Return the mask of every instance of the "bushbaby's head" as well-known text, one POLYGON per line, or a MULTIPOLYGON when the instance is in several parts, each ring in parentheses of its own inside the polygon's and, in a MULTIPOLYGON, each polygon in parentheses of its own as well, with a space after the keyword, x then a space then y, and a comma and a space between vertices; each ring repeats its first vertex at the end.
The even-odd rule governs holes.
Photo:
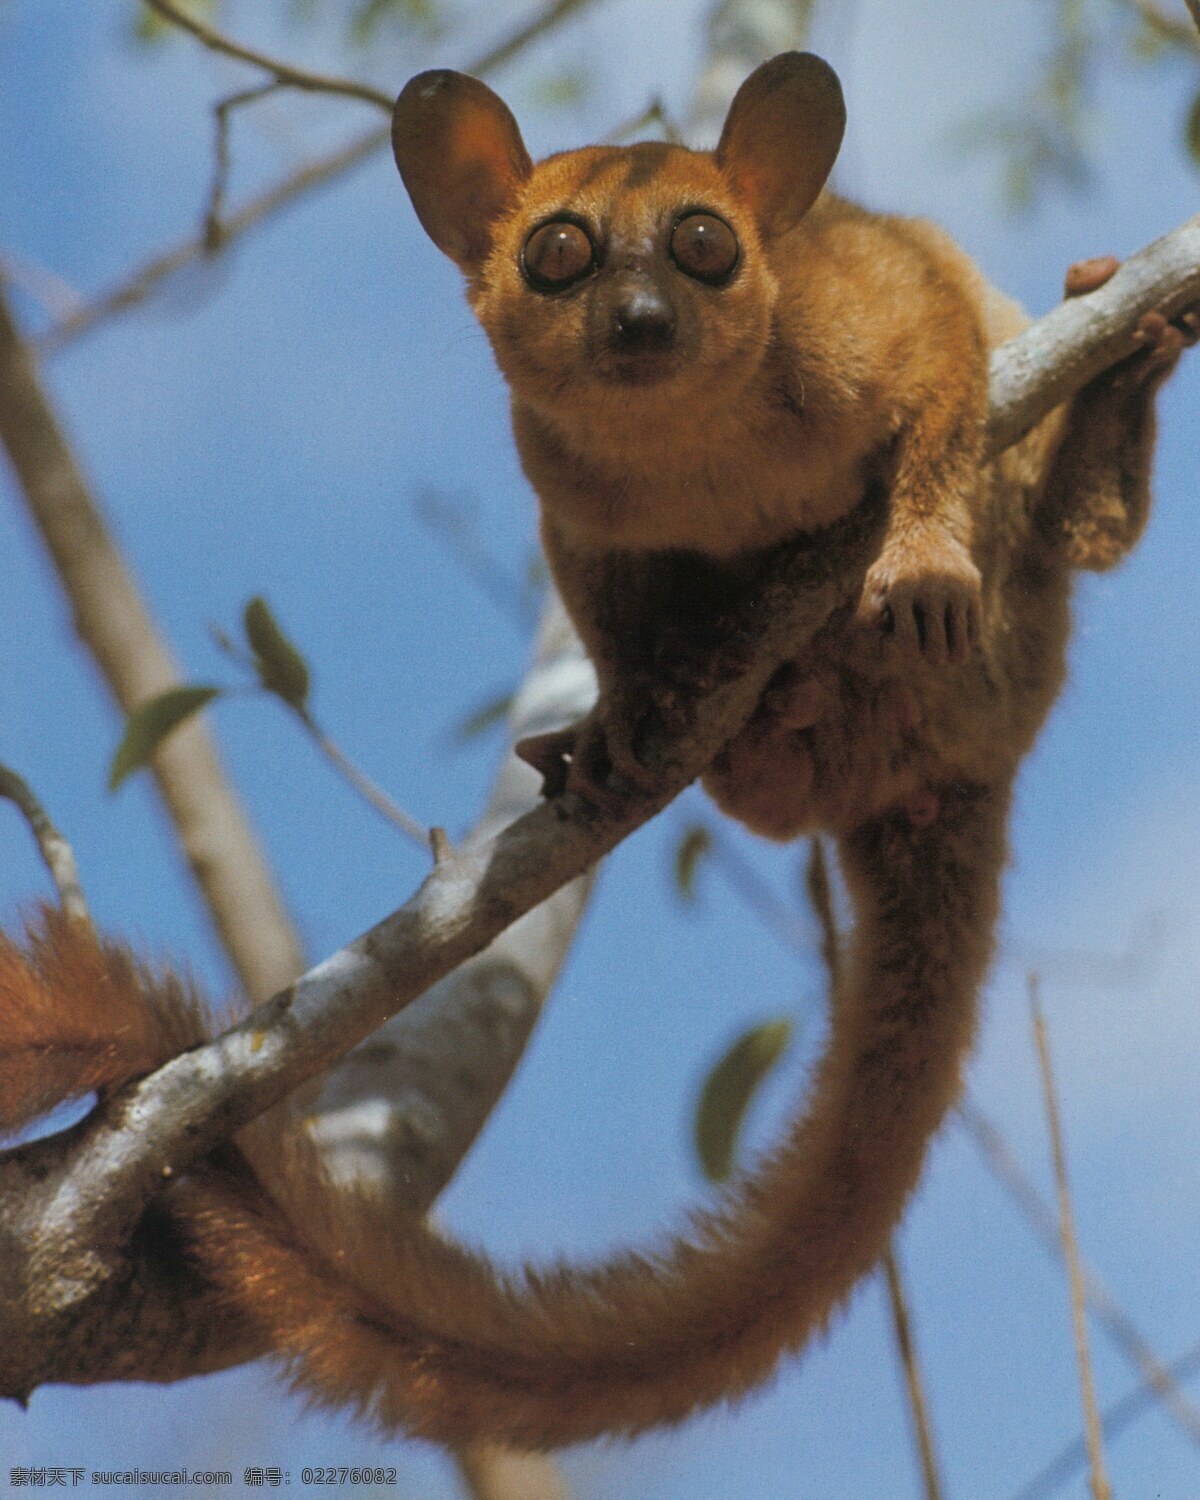
POLYGON ((397 101, 393 125, 395 159, 421 222, 433 240, 467 274, 469 298, 519 399, 551 418, 579 411, 581 399, 643 421, 661 403, 691 399, 699 411, 734 396, 758 367, 769 341, 777 289, 768 254, 771 241, 794 227, 817 198, 839 149, 846 113, 833 69, 811 54, 787 53, 761 66, 739 88, 713 154, 660 144, 585 148, 532 163, 510 110, 484 83, 453 71, 426 72, 410 80, 397 101))

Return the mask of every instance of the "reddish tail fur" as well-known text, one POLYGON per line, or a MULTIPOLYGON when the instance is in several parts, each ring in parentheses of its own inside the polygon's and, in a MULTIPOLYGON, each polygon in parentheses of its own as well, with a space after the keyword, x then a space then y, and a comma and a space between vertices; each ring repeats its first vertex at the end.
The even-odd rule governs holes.
MULTIPOLYGON (((383 1205, 332 1189, 312 1168, 301 1168, 279 1185, 277 1205, 254 1182, 204 1168, 166 1199, 193 1254, 239 1310, 265 1328, 301 1388, 324 1403, 354 1405, 382 1426, 444 1441, 486 1437, 529 1448, 554 1446, 609 1432, 631 1433, 749 1390, 820 1326, 879 1256, 919 1173, 925 1145, 956 1095, 996 908, 1006 798, 978 789, 954 793, 936 828, 916 829, 903 813, 879 820, 844 841, 843 859, 860 915, 849 971, 808 1110, 782 1146, 716 1213, 698 1215, 689 1239, 585 1269, 557 1267, 505 1279, 484 1261, 420 1226, 398 1226, 383 1205)), ((0 1023, 5 1032, 48 1040, 2 1097, 10 1124, 62 1094, 116 1084, 173 1051, 179 1035, 180 990, 170 979, 147 991, 145 976, 126 954, 55 918, 26 954, 4 944, 0 1023), (95 1018, 117 1021, 117 1042, 103 1039, 95 1018)))

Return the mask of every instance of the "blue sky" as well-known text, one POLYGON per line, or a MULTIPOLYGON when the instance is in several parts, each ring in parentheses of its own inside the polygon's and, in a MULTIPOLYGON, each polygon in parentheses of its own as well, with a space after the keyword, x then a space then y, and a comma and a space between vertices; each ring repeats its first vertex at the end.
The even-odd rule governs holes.
MULTIPOLYGON (((496 558, 519 574, 533 545, 533 505, 511 449, 504 392, 451 267, 423 237, 384 156, 46 366, 46 378, 121 541, 190 677, 222 674, 207 623, 234 624, 248 596, 263 591, 313 661, 319 717, 416 816, 459 830, 473 821, 499 747, 449 748, 454 724, 520 674, 528 643, 472 586, 415 514, 414 499, 432 487, 468 503, 496 558)), ((1200 957, 1197 543, 1194 455, 1200 360, 1192 358, 1163 399, 1156 516, 1138 554, 1113 577, 1083 582, 1070 685, 1021 780, 1001 958, 989 988, 970 1088, 1045 1188, 1046 1148, 1023 994, 1024 967, 1042 961, 1084 1248, 1164 1358, 1200 1339, 1196 974, 1200 957), (1113 962, 1156 920, 1165 936, 1131 976, 1113 962)), ((671 893, 670 850, 704 802, 692 794, 612 858, 570 964, 515 1084, 440 1206, 448 1224, 501 1256, 594 1253, 649 1233, 700 1191, 687 1146, 690 1103, 710 1058, 741 1026, 766 1015, 795 1013, 803 1045, 754 1115, 753 1139, 769 1140, 821 1039, 819 974, 760 928, 710 870, 691 910, 671 893)), ((1048 197, 1030 217, 1003 214, 995 159, 954 150, 953 125, 1027 84, 1048 44, 1046 6, 827 0, 814 40, 842 72, 851 117, 840 186, 873 206, 930 214, 948 227, 1000 285, 1040 312, 1056 301, 1063 269, 1077 255, 1134 249, 1195 211, 1197 177, 1178 144, 1197 69, 1170 63, 1098 76, 1087 191, 1048 197)), ((0 7, 0 253, 47 267, 85 295, 196 225, 210 173, 210 102, 251 76, 181 40, 145 56, 126 42, 127 0, 9 0, 0 7)), ((954 1126, 941 1139, 901 1239, 950 1496, 1002 1500, 1080 1427, 1063 1280, 954 1126)), ((6 473, 0 473, 0 652, 0 758, 26 771, 75 846, 92 905, 105 926, 187 960, 220 991, 229 985, 146 784, 102 792, 118 726, 79 647, 6 473)), ((868 1283, 822 1344, 745 1407, 627 1447, 597 1445, 566 1458, 577 1500, 908 1500, 919 1492, 880 1287, 868 1283)), ((10 1463, 243 1464, 398 1461, 403 1495, 440 1500, 456 1492, 440 1457, 304 1413, 258 1368, 175 1389, 39 1391, 27 1414, 0 1408, 0 1488, 10 1463)), ((223 703, 214 723, 314 959, 403 900, 425 864, 337 784, 269 704, 223 703)), ((640 111, 653 91, 684 114, 703 49, 700 0, 613 0, 496 80, 521 117, 534 152, 581 143, 640 111), (538 108, 537 80, 578 65, 594 78, 578 109, 538 108)), ((286 98, 237 123, 234 192, 248 191, 312 148, 375 120, 365 106, 286 98)), ((1200 1455, 1157 1413, 1111 1446, 1117 1493, 1183 1498, 1200 1488, 1200 1455)), ((270 30, 262 6, 230 5, 229 27, 318 66, 358 67, 315 32, 270 30)), ((0 867, 5 917, 40 887, 41 873, 11 812, 0 867)), ((461 62, 474 43, 429 50, 398 44, 370 65, 389 88, 423 65, 461 62)), ((731 835, 787 900, 796 890, 797 855, 731 835)), ((1094 1330, 1101 1399, 1119 1397, 1135 1378, 1094 1330)), ((517 8, 494 3, 472 34, 506 30, 517 8)))

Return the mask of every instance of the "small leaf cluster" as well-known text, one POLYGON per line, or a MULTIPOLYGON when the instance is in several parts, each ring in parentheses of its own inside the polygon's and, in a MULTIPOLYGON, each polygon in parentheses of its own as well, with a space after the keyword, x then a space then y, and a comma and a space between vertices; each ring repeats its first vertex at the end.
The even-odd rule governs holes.
MULTIPOLYGON (((131 773, 146 766, 172 733, 216 699, 234 690, 214 683, 177 685, 142 702, 131 712, 110 767, 109 790, 114 792, 131 773)), ((248 654, 245 658, 254 670, 259 689, 280 699, 307 723, 311 673, 305 658, 281 628, 263 597, 256 596, 245 606, 242 623, 248 654)), ((218 642, 230 655, 241 656, 240 648, 218 633, 218 642)))

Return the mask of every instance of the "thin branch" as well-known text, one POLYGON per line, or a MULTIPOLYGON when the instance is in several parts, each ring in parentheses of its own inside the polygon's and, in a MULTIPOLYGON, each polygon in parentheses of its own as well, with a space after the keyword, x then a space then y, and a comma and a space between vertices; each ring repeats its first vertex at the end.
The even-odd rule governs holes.
MULTIPOLYGON (((941 1500, 942 1490, 925 1385, 916 1349, 908 1303, 893 1241, 884 1256, 883 1266, 894 1337, 905 1380, 905 1388, 926 1500, 941 1500)), ((821 838, 812 837, 805 875, 806 889, 821 932, 820 951, 827 970, 832 1004, 837 1005, 842 979, 842 945, 834 908, 828 868, 821 838)))
MULTIPOLYGON (((211 253, 214 229, 208 224, 202 233, 188 237, 124 276, 109 289, 61 319, 33 344, 41 355, 52 355, 84 336, 113 315, 142 303, 166 280, 211 253)), ((312 159, 280 177, 274 184, 252 197, 220 224, 216 237, 223 248, 312 192, 337 180, 381 150, 390 140, 390 126, 376 127, 331 152, 312 159)), ((482 76, 494 71, 579 11, 603 0, 552 0, 528 21, 465 65, 465 70, 482 76)))
POLYGON ((83 299, 78 291, 61 276, 28 257, 18 255, 10 249, 0 250, 0 283, 7 282, 38 303, 52 319, 62 320, 74 315, 83 304, 83 299))
POLYGON ((1071 1310, 1084 1414, 1093 1500, 1112 1500, 1112 1492, 1105 1468, 1103 1445, 1088 1341, 1085 1306, 1086 1299, 1067 1178, 1066 1159, 1045 1024, 1038 1000, 1036 975, 1029 976, 1029 993, 1034 1035, 1042 1079, 1059 1208, 1059 1225, 1064 1258, 1068 1269, 1071 1310))
POLYGON ((211 253, 214 236, 223 248, 317 189, 330 184, 366 161, 389 141, 390 128, 374 128, 331 152, 314 159, 281 177, 273 185, 252 197, 220 224, 217 235, 209 224, 201 233, 191 235, 160 253, 52 327, 33 343, 40 355, 52 355, 81 338, 111 316, 144 302, 163 282, 211 253))
POLYGON ((805 886, 810 903, 817 917, 821 936, 820 953, 829 976, 831 993, 837 994, 841 975, 841 942, 833 906, 832 889, 823 845, 819 836, 814 836, 810 841, 809 855, 805 872, 805 886))
POLYGON ((906 1387, 921 1467, 926 1500, 942 1500, 942 1491, 927 1402, 913 1338, 909 1310, 894 1246, 884 1256, 884 1270, 894 1333, 904 1372, 906 1387))
POLYGON ((499 69, 520 53, 563 23, 587 8, 604 0, 552 0, 509 35, 493 45, 466 66, 465 71, 476 74, 485 74, 499 69))
POLYGON ((214 170, 208 206, 203 219, 206 250, 211 254, 218 250, 222 242, 224 202, 231 162, 229 147, 229 120, 234 110, 260 101, 278 91, 281 85, 278 80, 272 79, 266 83, 234 93, 217 102, 214 108, 215 137, 214 144, 214 170))
MULTIPOLYGON (((1013 1496, 1011 1500, 1045 1500, 1088 1466, 1088 1449, 1086 1435, 1082 1434, 1067 1445, 1013 1496)), ((1113 1439, 1160 1398, 1161 1393, 1153 1382, 1145 1380, 1129 1393, 1106 1408, 1101 1417, 1101 1428, 1106 1439, 1113 1439)), ((1200 1343, 1169 1364, 1168 1373, 1176 1384, 1200 1373, 1200 1343)))
POLYGON ((0 764, 0 796, 13 802, 24 816, 57 891, 61 907, 68 916, 90 924, 91 917, 79 878, 77 866, 71 845, 57 829, 27 782, 18 773, 0 764))
MULTIPOLYGON (((1110 1292, 1097 1272, 1084 1263, 1082 1267, 1085 1289, 1091 1310, 1119 1349, 1140 1372, 1182 1431, 1200 1447, 1200 1410, 1173 1378, 1170 1369, 1158 1356, 1110 1292)), ((1058 1260, 1062 1252, 1056 1215, 1027 1176, 999 1131, 969 1096, 959 1103, 957 1118, 981 1152, 992 1175, 1004 1187, 1051 1254, 1058 1260)))
POLYGON ((163 19, 189 33, 210 50, 264 70, 279 84, 304 91, 357 99, 374 105, 390 113, 395 102, 392 96, 370 85, 354 80, 322 74, 303 69, 241 44, 189 13, 175 0, 142 0, 146 5, 163 19))
POLYGON ((374 781, 361 771, 317 723, 307 710, 298 710, 298 715, 306 730, 322 753, 362 798, 403 834, 427 850, 431 848, 431 830, 420 823, 389 797, 374 781))
POLYGON ((615 143, 631 139, 652 127, 657 127, 666 142, 673 144, 682 144, 684 139, 682 130, 670 113, 662 97, 655 93, 642 111, 622 122, 606 133, 606 139, 615 143))

